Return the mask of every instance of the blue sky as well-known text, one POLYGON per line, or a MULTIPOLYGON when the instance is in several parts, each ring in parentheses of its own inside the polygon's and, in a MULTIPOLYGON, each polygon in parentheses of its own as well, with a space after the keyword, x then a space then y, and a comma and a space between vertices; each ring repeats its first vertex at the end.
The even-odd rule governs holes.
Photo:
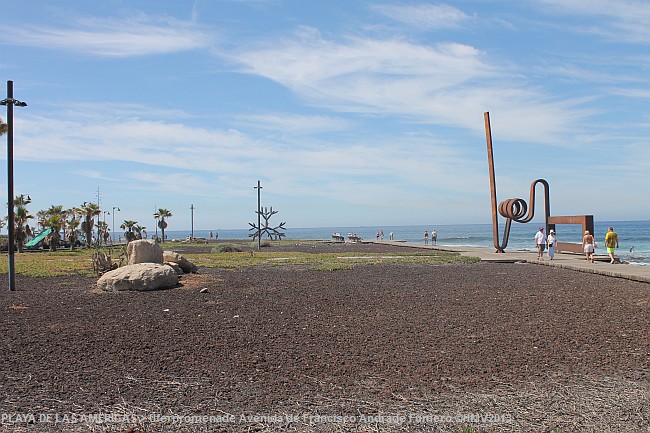
MULTIPOLYGON (((514 197, 527 199, 531 181, 542 177, 550 183, 552 215, 594 214, 596 220, 650 219, 648 172, 650 165, 650 3, 645 1, 565 0, 416 2, 267 0, 127 1, 36 1, 3 3, 0 24, 0 96, 8 80, 14 80, 14 98, 28 102, 28 107, 15 109, 15 192, 32 196, 31 213, 55 204, 71 207, 99 199, 104 211, 119 206, 115 225, 127 218, 154 229, 153 211, 164 207, 172 212, 168 230, 190 229, 190 205, 194 205, 194 229, 245 228, 256 219, 256 182, 262 181, 262 204, 280 211, 274 218, 290 227, 480 223, 491 223, 489 184, 483 112, 490 111, 499 201, 514 197)), ((6 171, 1 175, 2 201, 6 201, 6 171)))

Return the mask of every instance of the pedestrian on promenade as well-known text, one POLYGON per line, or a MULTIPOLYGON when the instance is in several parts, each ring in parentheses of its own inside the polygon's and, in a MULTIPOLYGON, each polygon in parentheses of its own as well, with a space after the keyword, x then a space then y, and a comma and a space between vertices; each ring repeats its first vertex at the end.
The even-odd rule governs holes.
POLYGON ((546 245, 547 239, 546 235, 544 233, 544 228, 540 227, 538 232, 536 233, 535 238, 535 242, 538 254, 538 260, 543 260, 543 253, 546 245))
POLYGON ((582 244, 583 250, 586 256, 586 260, 589 262, 594 263, 594 240, 593 235, 590 234, 589 229, 584 232, 583 240, 582 244))
POLYGON ((605 237, 605 245, 610 258, 610 265, 615 263, 614 253, 615 249, 619 247, 617 233, 612 229, 614 228, 610 226, 607 233, 605 237))
POLYGON ((557 246, 556 244, 557 240, 555 232, 553 229, 551 229, 547 238, 548 254, 550 260, 554 260, 554 256, 557 246))
POLYGON ((428 245, 428 238, 429 236, 428 231, 425 230, 424 233, 424 245, 428 245))

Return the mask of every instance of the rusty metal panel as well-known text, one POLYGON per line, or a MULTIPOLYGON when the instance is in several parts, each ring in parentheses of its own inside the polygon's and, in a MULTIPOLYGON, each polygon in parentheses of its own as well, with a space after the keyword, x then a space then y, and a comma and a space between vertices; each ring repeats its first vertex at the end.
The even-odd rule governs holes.
POLYGON ((557 242, 557 251, 560 252, 571 252, 583 254, 582 244, 573 243, 561 242, 557 242))
POLYGON ((583 230, 589 230, 593 235, 593 215, 579 215, 575 216, 552 216, 548 218, 548 224, 579 224, 583 226, 583 230))
MULTIPOLYGON (((594 228, 593 215, 578 215, 576 216, 552 216, 547 219, 549 229, 555 229, 555 225, 578 225, 578 224, 582 226, 582 234, 587 230, 595 237, 594 228)), ((581 243, 577 243, 557 242, 557 251, 565 251, 583 254, 583 248, 581 243)))

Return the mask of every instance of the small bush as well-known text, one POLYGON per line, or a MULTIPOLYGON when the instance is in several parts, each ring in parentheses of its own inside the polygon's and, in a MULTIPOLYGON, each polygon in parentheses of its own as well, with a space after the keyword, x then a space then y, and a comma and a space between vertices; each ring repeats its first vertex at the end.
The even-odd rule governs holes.
MULTIPOLYGON (((268 240, 261 240, 260 243, 260 247, 271 247, 272 245, 270 241, 268 240)), ((252 248, 257 248, 258 244, 257 241, 255 241, 250 244, 251 249, 252 248)))
POLYGON ((242 248, 234 244, 228 243, 221 243, 223 244, 218 244, 212 248, 211 252, 213 253, 234 252, 243 252, 242 248))

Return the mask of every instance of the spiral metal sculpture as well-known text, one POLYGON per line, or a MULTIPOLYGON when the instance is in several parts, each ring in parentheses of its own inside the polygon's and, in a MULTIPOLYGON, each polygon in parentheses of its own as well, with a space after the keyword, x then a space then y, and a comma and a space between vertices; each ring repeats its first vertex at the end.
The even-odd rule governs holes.
POLYGON ((535 190, 538 183, 543 185, 544 189, 545 207, 545 225, 548 226, 548 221, 550 214, 549 186, 546 180, 542 179, 538 179, 532 182, 530 189, 530 198, 529 196, 530 210, 526 201, 520 198, 511 198, 501 202, 497 205, 496 187, 490 123, 489 116, 489 112, 485 112, 484 115, 488 155, 492 205, 493 233, 494 246, 497 253, 503 253, 507 245, 512 221, 523 223, 529 222, 534 218, 535 198, 535 190), (498 220, 497 209, 500 215, 506 218, 505 228, 503 240, 500 244, 499 239, 498 220))

